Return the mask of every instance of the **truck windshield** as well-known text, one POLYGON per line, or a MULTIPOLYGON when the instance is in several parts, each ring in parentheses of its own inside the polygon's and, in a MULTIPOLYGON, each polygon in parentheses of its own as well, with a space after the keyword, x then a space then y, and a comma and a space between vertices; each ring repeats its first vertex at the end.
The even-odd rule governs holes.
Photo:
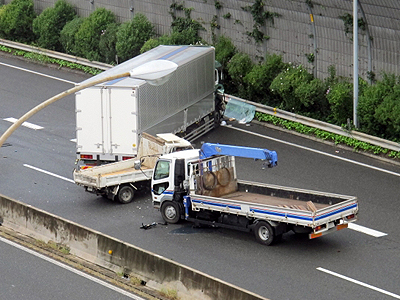
POLYGON ((169 177, 170 167, 170 162, 168 161, 161 160, 157 162, 154 172, 154 180, 157 180, 169 177))

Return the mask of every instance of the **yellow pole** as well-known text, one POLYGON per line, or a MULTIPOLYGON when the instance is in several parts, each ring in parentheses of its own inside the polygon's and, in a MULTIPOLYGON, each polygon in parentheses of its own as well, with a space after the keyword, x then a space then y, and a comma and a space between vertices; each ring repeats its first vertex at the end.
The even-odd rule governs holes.
POLYGON ((17 128, 21 126, 21 124, 27 120, 32 116, 44 108, 53 103, 69 95, 77 92, 81 90, 95 85, 100 83, 105 82, 124 77, 129 77, 131 73, 128 72, 119 74, 100 79, 83 85, 80 85, 65 91, 57 95, 52 97, 33 108, 25 114, 9 127, 3 134, 0 138, 0 148, 7 139, 17 128))

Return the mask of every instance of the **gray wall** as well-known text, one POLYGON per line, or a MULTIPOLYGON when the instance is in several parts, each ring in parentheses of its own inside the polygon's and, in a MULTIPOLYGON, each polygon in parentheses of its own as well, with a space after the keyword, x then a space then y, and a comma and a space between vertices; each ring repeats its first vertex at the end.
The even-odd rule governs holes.
MULTIPOLYGON (((344 30, 344 23, 339 17, 347 13, 352 14, 352 0, 311 0, 316 34, 314 39, 308 7, 305 0, 266 0, 265 10, 278 13, 280 17, 274 18, 274 24, 268 22, 261 30, 271 38, 261 44, 256 44, 247 36, 246 31, 252 31, 254 22, 250 13, 243 10, 242 7, 252 5, 255 1, 243 0, 221 0, 222 8, 216 9, 214 0, 187 0, 183 1, 165 0, 83 0, 67 0, 74 5, 79 15, 88 16, 95 8, 104 7, 112 11, 117 15, 120 22, 128 21, 136 13, 144 13, 155 26, 158 34, 168 33, 172 19, 169 13, 170 6, 173 2, 184 3, 185 7, 193 9, 190 17, 202 23, 207 31, 201 33, 204 39, 211 43, 212 39, 211 21, 215 15, 221 29, 213 29, 216 36, 225 35, 231 38, 238 49, 242 52, 250 54, 253 58, 264 57, 266 52, 282 54, 285 61, 306 65, 311 71, 315 64, 318 77, 326 77, 328 65, 335 65, 339 75, 352 76, 352 34, 346 36, 344 30), (318 49, 314 65, 310 63, 305 55, 314 52, 314 42, 318 49), (227 13, 232 14, 229 19, 222 18, 227 13)), ((371 52, 372 71, 378 75, 381 71, 399 74, 400 57, 398 51, 400 44, 400 0, 359 0, 365 13, 371 39, 371 52)), ((359 42, 360 47, 359 58, 360 75, 366 79, 368 67, 367 35, 365 31, 360 31, 359 42)), ((48 6, 53 6, 56 0, 34 0, 35 8, 38 13, 48 6)), ((4 0, 6 4, 12 0, 4 0)), ((183 16, 183 12, 176 13, 183 16)))

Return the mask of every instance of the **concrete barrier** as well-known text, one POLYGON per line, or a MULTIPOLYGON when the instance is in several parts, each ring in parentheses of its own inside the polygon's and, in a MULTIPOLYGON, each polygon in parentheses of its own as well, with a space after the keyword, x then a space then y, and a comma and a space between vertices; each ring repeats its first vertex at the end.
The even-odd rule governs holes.
POLYGON ((51 241, 68 246, 70 253, 91 262, 116 272, 131 273, 145 281, 147 286, 157 289, 165 288, 177 290, 180 299, 226 299, 245 300, 267 299, 260 296, 225 282, 201 272, 168 259, 140 248, 52 214, 7 197, 0 194, 0 218, 4 226, 21 233, 46 242, 51 241))

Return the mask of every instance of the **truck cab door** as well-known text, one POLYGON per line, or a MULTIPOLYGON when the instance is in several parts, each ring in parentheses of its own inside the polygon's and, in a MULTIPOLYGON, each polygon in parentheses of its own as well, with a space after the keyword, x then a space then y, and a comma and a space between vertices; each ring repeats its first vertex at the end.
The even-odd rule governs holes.
POLYGON ((174 191, 174 184, 173 180, 174 176, 173 169, 173 165, 171 160, 160 159, 158 160, 154 169, 152 180, 152 193, 153 205, 159 208, 162 202, 166 200, 172 200, 174 191))

